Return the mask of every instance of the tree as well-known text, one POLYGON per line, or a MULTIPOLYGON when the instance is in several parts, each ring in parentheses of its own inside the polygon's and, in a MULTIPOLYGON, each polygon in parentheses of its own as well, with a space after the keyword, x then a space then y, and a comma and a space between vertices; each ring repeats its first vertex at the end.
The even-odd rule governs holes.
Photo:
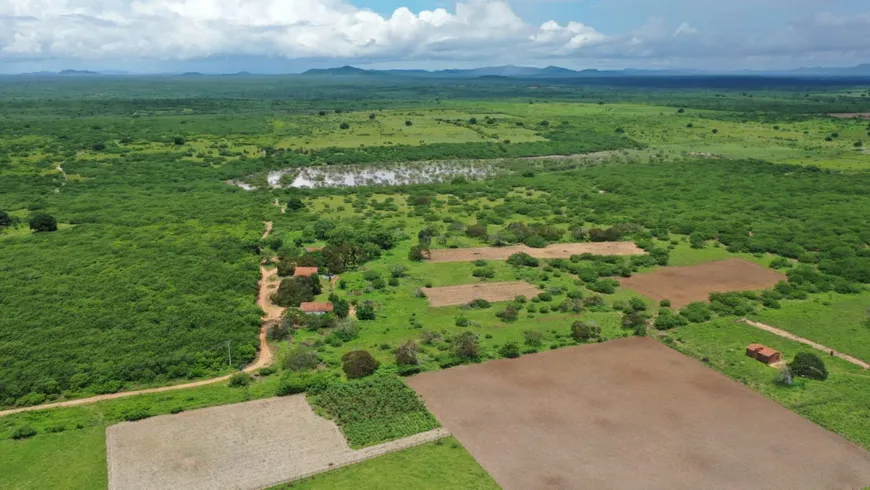
POLYGON ((349 302, 341 298, 330 299, 333 304, 333 312, 339 319, 343 319, 348 317, 350 309, 350 305, 349 302))
POLYGON ((518 316, 518 311, 516 307, 509 305, 502 311, 495 315, 500 318, 505 322, 512 322, 517 320, 518 316))
POLYGON ((8 213, 2 210, 0 210, 0 227, 5 227, 11 225, 12 220, 8 213))
POLYGON ((298 197, 295 196, 288 199, 287 204, 287 210, 292 211, 296 211, 304 208, 304 202, 298 197))
POLYGON ((358 306, 356 311, 356 315, 359 320, 367 320, 365 321, 375 320, 376 316, 374 307, 371 302, 367 302, 358 306))
POLYGON ((680 315, 690 322, 693 323, 699 323, 707 321, 713 317, 709 307, 706 303, 699 302, 695 302, 688 305, 680 311, 680 315))
POLYGON ((174 138, 173 141, 176 146, 181 146, 185 144, 185 138, 178 136, 174 138))
POLYGON ((542 120, 540 123, 541 126, 548 127, 550 125, 549 121, 545 120, 542 120))
POLYGON ((818 380, 825 380, 828 376, 828 372, 824 363, 820 357, 814 353, 806 352, 801 352, 796 355, 794 359, 788 366, 794 375, 818 380))
POLYGON ((408 256, 409 260, 418 262, 430 258, 431 254, 430 249, 422 245, 414 245, 410 250, 408 256))
POLYGON ((247 373, 243 372, 238 372, 230 376, 229 387, 243 387, 248 386, 251 382, 251 377, 247 373))
POLYGON ((683 316, 674 314, 670 309, 662 308, 659 312, 654 323, 654 327, 659 330, 666 330, 685 325, 688 323, 687 319, 683 316))
POLYGON ((52 232, 57 230, 57 223, 55 218, 45 213, 37 213, 30 217, 29 223, 30 229, 36 232, 52 232))
POLYGON ((571 325, 571 334, 574 339, 579 342, 583 342, 598 338, 601 330, 598 325, 590 322, 576 321, 571 325))
POLYGON ((340 124, 340 129, 344 130, 349 129, 349 124, 345 122, 344 122, 340 124))
POLYGON ((356 379, 368 376, 374 373, 379 368, 380 364, 368 351, 362 350, 348 352, 341 357, 342 365, 343 370, 349 379, 356 379))
POLYGON ((289 351, 284 360, 284 364, 285 368, 294 371, 312 370, 316 368, 320 362, 317 352, 310 348, 303 345, 298 345, 289 351))
POLYGON ((511 255, 507 260, 506 263, 515 267, 538 267, 539 263, 538 259, 535 258, 524 252, 519 252, 511 255))
POLYGON ((419 350, 417 344, 412 340, 410 340, 401 345, 396 352, 396 364, 400 366, 413 366, 419 363, 417 356, 418 350, 419 350))
POLYGON ((467 237, 474 238, 482 238, 487 236, 487 230, 486 226, 478 223, 467 226, 465 233, 467 237))
POLYGON ((312 281, 306 277, 291 277, 281 281, 274 300, 279 306, 290 307, 297 307, 303 302, 308 302, 313 301, 315 295, 320 293, 315 293, 312 287, 312 281))
POLYGON ((374 113, 370 113, 368 117, 369 117, 370 120, 374 120, 376 117, 376 115, 374 113))
POLYGON ((472 332, 464 332, 453 338, 452 349, 453 354, 463 360, 475 360, 479 358, 479 341, 477 335, 472 332))
POLYGON ((409 127, 413 125, 413 122, 409 120, 406 120, 405 122, 405 126, 409 127))
POLYGON ((473 125, 477 124, 478 121, 477 120, 475 117, 471 117, 468 122, 469 122, 469 124, 473 125))

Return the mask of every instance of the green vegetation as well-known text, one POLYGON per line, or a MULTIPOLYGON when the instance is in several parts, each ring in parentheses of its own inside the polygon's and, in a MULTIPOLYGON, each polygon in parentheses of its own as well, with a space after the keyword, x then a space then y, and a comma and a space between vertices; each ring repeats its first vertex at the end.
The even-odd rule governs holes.
POLYGON ((330 385, 310 398, 311 403, 339 425, 352 447, 358 448, 408 436, 436 428, 440 425, 426 409, 418 395, 397 378, 390 376, 377 376, 365 379, 330 385))
POLYGON ((425 490, 440 490, 444 488, 459 488, 471 490, 495 490, 500 488, 464 448, 452 436, 444 439, 380 457, 303 480, 274 487, 270 490, 304 489, 316 489, 321 490, 355 488, 376 488, 386 490, 404 490, 410 488, 425 490))

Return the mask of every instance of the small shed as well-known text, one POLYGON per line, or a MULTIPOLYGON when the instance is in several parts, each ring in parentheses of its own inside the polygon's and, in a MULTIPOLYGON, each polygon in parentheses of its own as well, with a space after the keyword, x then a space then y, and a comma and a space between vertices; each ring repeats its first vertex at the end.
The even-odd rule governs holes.
POLYGON ((299 309, 303 312, 308 314, 321 315, 327 313, 332 312, 334 308, 333 304, 330 302, 301 302, 299 309))
POLYGON ((768 364, 773 364, 781 361, 781 353, 773 349, 760 344, 750 344, 746 350, 746 355, 763 363, 768 364))
POLYGON ((318 273, 318 267, 296 267, 294 274, 293 273, 294 277, 309 277, 318 273))

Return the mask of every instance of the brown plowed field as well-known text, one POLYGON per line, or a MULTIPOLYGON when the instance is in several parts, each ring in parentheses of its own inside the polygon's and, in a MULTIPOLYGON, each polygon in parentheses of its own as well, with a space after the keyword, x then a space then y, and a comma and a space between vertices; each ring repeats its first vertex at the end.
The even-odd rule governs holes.
POLYGON ((674 307, 681 307, 695 301, 707 301, 711 292, 744 291, 766 289, 787 278, 784 274, 748 261, 735 258, 684 267, 668 267, 653 272, 635 275, 629 278, 620 279, 621 285, 656 300, 668 299, 674 307))
POLYGON ((585 253, 590 253, 594 255, 642 255, 646 253, 632 242, 592 242, 588 243, 577 243, 555 244, 542 248, 533 248, 521 245, 502 247, 462 248, 456 249, 439 249, 431 250, 430 262, 466 262, 480 259, 489 260, 505 260, 512 255, 519 252, 524 252, 534 257, 547 259, 558 258, 568 258, 572 255, 577 255, 585 253))
POLYGON ((428 407, 503 488, 522 490, 549 488, 623 489, 628 488, 689 489, 787 489, 862 488, 870 483, 870 453, 818 426, 757 393, 650 338, 635 337, 569 348, 416 375, 407 382, 422 395, 428 407))
POLYGON ((541 292, 537 287, 523 281, 515 282, 502 282, 469 284, 456 286, 425 288, 421 288, 432 307, 437 307, 466 304, 475 299, 482 299, 493 302, 513 300, 516 296, 521 295, 532 298, 541 292))
POLYGON ((870 119, 870 113, 831 113, 830 116, 838 118, 855 118, 870 119))

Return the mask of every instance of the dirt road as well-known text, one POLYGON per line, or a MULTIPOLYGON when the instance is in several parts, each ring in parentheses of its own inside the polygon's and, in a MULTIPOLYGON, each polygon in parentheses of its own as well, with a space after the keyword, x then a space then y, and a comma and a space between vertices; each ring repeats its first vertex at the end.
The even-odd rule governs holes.
POLYGON ((273 222, 269 221, 268 222, 264 222, 265 226, 265 230, 261 238, 261 239, 265 239, 268 237, 272 230, 273 226, 273 222))
MULTIPOLYGON (((261 277, 257 302, 265 313, 263 318, 259 336, 259 349, 258 356, 255 361, 244 368, 244 372, 253 372, 272 363, 273 355, 266 337, 268 327, 281 317, 284 309, 272 304, 270 300, 271 293, 277 288, 277 269, 268 269, 261 265, 260 267, 261 277)), ((229 380, 230 374, 214 378, 176 385, 108 394, 79 399, 0 411, 0 417, 17 413, 55 408, 76 406, 144 394, 156 393, 186 389, 213 384, 229 380)), ((270 233, 272 222, 266 222, 266 230, 264 238, 270 233)))
POLYGON ((812 347, 827 354, 833 353, 834 356, 861 367, 865 369, 870 369, 870 364, 854 357, 841 353, 823 345, 802 337, 797 336, 789 332, 769 325, 743 318, 740 321, 746 324, 774 334, 812 347))

